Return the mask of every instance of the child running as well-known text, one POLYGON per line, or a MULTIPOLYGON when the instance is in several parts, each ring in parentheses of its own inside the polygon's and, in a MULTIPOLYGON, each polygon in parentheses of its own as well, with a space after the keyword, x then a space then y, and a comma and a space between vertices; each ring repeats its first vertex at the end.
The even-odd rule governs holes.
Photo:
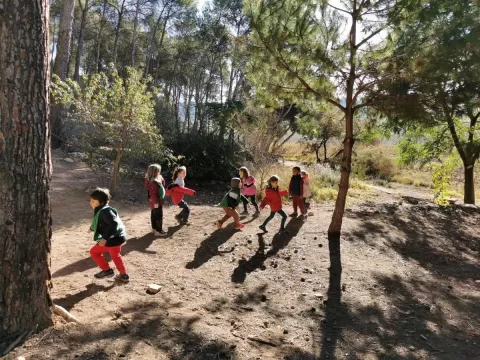
POLYGON ((117 210, 109 206, 111 196, 108 189, 98 188, 90 194, 90 205, 94 211, 94 217, 89 231, 93 233, 93 239, 98 243, 90 249, 91 257, 100 268, 102 270, 93 276, 99 279, 113 276, 114 272, 104 257, 104 253, 109 252, 111 258, 120 274, 114 278, 123 282, 129 282, 129 276, 126 272, 125 264, 121 255, 121 247, 125 244, 127 237, 123 223, 118 214, 117 210))
POLYGON ((188 224, 188 220, 190 213, 190 209, 187 203, 184 199, 185 195, 193 196, 196 192, 193 190, 185 187, 185 182, 184 180, 187 174, 186 167, 182 166, 177 168, 174 172, 172 180, 174 182, 168 186, 166 193, 167 196, 171 196, 173 204, 179 206, 183 210, 174 218, 181 224, 188 224))
POLYGON ((161 166, 157 164, 153 164, 149 166, 145 180, 145 185, 148 191, 149 203, 151 210, 151 221, 152 231, 155 236, 166 236, 167 232, 163 230, 163 207, 165 195, 165 182, 161 174, 161 166))
POLYGON ((255 215, 259 215, 259 210, 258 205, 256 201, 256 197, 257 189, 255 183, 255 177, 251 176, 249 170, 245 167, 241 167, 239 170, 241 181, 242 194, 244 197, 242 199, 244 210, 241 214, 248 214, 248 202, 250 201, 255 208, 255 215))
POLYGON ((238 230, 243 229, 245 225, 240 223, 239 215, 236 208, 244 198, 244 197, 241 193, 240 187, 241 183, 241 178, 231 178, 231 188, 228 192, 224 197, 219 205, 221 207, 224 209, 225 215, 223 218, 216 223, 217 228, 221 229, 226 221, 231 217, 233 217, 235 224, 235 229, 238 230))
POLYGON ((268 232, 266 228, 267 224, 272 220, 277 212, 282 218, 281 222, 281 226, 279 232, 285 232, 285 224, 287 217, 285 213, 282 209, 282 196, 288 195, 288 190, 280 190, 279 185, 279 177, 273 174, 268 181, 268 185, 266 189, 265 197, 261 203, 260 207, 261 211, 266 205, 270 206, 271 213, 259 227, 263 232, 268 232))
POLYGON ((297 217, 298 215, 297 209, 300 208, 301 213, 304 219, 307 214, 305 209, 303 196, 304 190, 304 183, 303 179, 301 175, 301 169, 297 166, 292 168, 292 175, 289 186, 289 192, 293 199, 293 206, 294 212, 289 216, 293 217, 297 217))
POLYGON ((307 209, 311 206, 310 205, 307 201, 312 195, 310 187, 310 180, 308 172, 304 170, 301 171, 301 176, 303 180, 303 198, 305 209, 307 209))

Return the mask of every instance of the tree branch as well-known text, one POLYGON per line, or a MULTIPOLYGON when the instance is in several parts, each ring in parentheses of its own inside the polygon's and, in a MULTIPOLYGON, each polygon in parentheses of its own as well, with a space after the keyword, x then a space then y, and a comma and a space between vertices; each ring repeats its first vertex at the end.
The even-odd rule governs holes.
POLYGON ((339 8, 327 2, 326 5, 329 6, 334 9, 341 12, 345 13, 349 15, 352 15, 352 12, 350 12, 344 9, 339 8))
POLYGON ((261 31, 257 31, 257 33, 262 42, 269 53, 276 58, 280 65, 296 77, 305 88, 320 98, 337 107, 344 112, 346 109, 338 102, 334 100, 324 96, 311 87, 309 83, 298 74, 298 72, 293 69, 287 62, 281 54, 277 54, 271 49, 263 35, 261 31))
POLYGON ((383 30, 387 28, 386 24, 385 26, 380 27, 380 28, 373 32, 368 36, 361 41, 355 46, 357 49, 359 48, 367 42, 372 38, 377 35, 383 30))

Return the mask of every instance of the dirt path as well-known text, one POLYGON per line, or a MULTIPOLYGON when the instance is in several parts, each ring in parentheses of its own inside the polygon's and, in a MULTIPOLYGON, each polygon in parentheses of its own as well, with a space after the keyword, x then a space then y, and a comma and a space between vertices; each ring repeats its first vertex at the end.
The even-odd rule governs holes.
MULTIPOLYGON (((377 204, 357 205, 346 213, 342 243, 343 285, 342 302, 334 308, 327 300, 329 258, 326 231, 333 210, 331 206, 314 206, 314 215, 305 222, 290 220, 287 234, 274 234, 280 219, 274 219, 268 227, 273 231, 261 237, 256 231, 266 212, 259 219, 245 218, 245 231, 235 231, 231 225, 222 230, 216 230, 212 223, 221 215, 217 207, 201 205, 192 206, 192 225, 180 227, 173 221, 177 208, 167 208, 165 220, 169 235, 167 239, 156 239, 150 234, 149 213, 146 204, 114 203, 124 220, 130 239, 123 251, 131 282, 125 285, 94 279, 95 266, 88 253, 92 243, 87 232, 91 214, 86 190, 102 181, 81 163, 68 163, 55 156, 52 197, 54 216, 53 254, 54 302, 65 307, 81 320, 83 325, 66 324, 57 318, 55 327, 36 335, 13 354, 28 359, 302 359, 474 359, 480 355, 480 213, 456 208, 440 210, 432 205, 399 205, 396 196, 373 199, 377 204), (150 282, 164 286, 157 295, 148 295, 144 289, 150 282)), ((217 194, 199 189, 199 194, 214 203, 220 200, 217 194)), ((144 193, 141 188, 126 187, 121 194, 144 193)))

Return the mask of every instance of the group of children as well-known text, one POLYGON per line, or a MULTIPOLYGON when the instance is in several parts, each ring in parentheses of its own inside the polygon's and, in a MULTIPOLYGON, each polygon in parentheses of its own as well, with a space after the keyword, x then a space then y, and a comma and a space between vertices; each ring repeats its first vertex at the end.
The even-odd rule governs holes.
MULTIPOLYGON (((311 196, 310 181, 307 171, 303 171, 298 167, 294 167, 288 190, 281 190, 279 186, 280 178, 275 175, 270 177, 264 198, 259 206, 257 202, 257 189, 255 179, 246 167, 241 167, 239 171, 240 177, 231 178, 231 188, 223 198, 219 205, 225 212, 224 217, 215 224, 220 230, 229 218, 234 218, 235 229, 240 230, 246 226, 240 222, 240 215, 236 209, 243 202, 243 209, 242 216, 248 214, 248 204, 251 203, 255 209, 255 217, 268 205, 270 207, 271 213, 259 227, 262 231, 267 232, 267 225, 277 213, 282 217, 280 231, 285 231, 286 214, 283 210, 282 197, 290 195, 293 201, 293 212, 290 217, 299 217, 298 210, 302 219, 306 219, 308 206, 307 199, 311 196)), ((89 231, 93 233, 93 240, 98 243, 90 249, 91 257, 102 270, 94 275, 98 279, 114 276, 114 272, 104 257, 104 253, 109 252, 111 258, 120 274, 115 277, 118 281, 128 282, 129 278, 121 253, 121 248, 127 240, 126 230, 116 210, 108 205, 111 197, 108 189, 98 188, 90 194, 90 204, 94 212, 94 217, 89 231)), ((166 187, 166 183, 161 174, 161 165, 153 164, 148 167, 144 182, 148 195, 151 212, 151 221, 152 233, 156 236, 166 236, 167 232, 163 228, 163 207, 166 196, 170 196, 173 204, 179 206, 182 210, 175 218, 181 224, 188 224, 190 209, 187 203, 184 199, 185 195, 194 196, 196 191, 185 187, 186 168, 182 166, 175 170, 171 184, 166 187)))

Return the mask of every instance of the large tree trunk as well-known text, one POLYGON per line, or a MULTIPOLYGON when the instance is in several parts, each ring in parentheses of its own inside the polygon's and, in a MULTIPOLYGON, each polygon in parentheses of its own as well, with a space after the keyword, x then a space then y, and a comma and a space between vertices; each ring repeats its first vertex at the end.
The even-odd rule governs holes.
MULTIPOLYGON (((65 0, 60 19, 58 41, 56 50, 56 56, 53 69, 53 73, 58 76, 63 82, 67 78, 68 72, 68 68, 71 50, 71 44, 73 25, 74 16, 75 0, 65 0)), ((52 104, 50 111, 50 118, 53 133, 59 137, 54 139, 52 146, 54 147, 58 147, 62 144, 58 139, 62 137, 62 127, 61 120, 62 106, 60 105, 52 104)))
POLYGON ((80 77, 80 72, 81 58, 83 54, 84 36, 84 31, 85 29, 88 12, 89 6, 89 0, 85 0, 84 9, 83 7, 82 14, 80 28, 79 32, 78 43, 76 58, 74 77, 74 81, 78 81, 80 77))
POLYGON ((101 42, 103 33, 104 25, 106 20, 105 19, 106 11, 108 0, 104 0, 103 3, 99 29, 97 35, 97 40, 96 38, 97 45, 96 58, 97 72, 100 72, 102 68, 101 63, 101 42))
POLYGON ((474 173, 474 165, 469 165, 465 164, 464 167, 464 203, 467 204, 475 204, 475 194, 474 173))
POLYGON ((353 0, 352 21, 349 39, 349 72, 346 87, 346 95, 345 118, 346 129, 344 143, 344 148, 342 161, 340 182, 335 207, 328 230, 329 253, 330 259, 330 274, 328 295, 333 302, 339 305, 341 296, 341 279, 342 269, 341 262, 340 239, 342 225, 350 179, 353 146, 354 142, 353 132, 354 104, 353 94, 356 76, 356 36, 357 14, 357 1, 353 0))
POLYGON ((1 190, 0 234, 0 358, 13 342, 33 332, 52 325, 49 290, 50 281, 51 213, 49 194, 51 175, 49 105, 48 89, 49 83, 48 39, 49 29, 48 24, 49 14, 48 0, 3 0, 0 15, 0 127, 0 182, 1 190))
POLYGON ((134 26, 133 31, 132 50, 132 60, 131 65, 133 69, 135 67, 136 51, 136 47, 137 33, 138 23, 140 8, 140 0, 137 0, 136 5, 135 11, 134 26))
POLYGON ((125 6, 126 0, 122 0, 121 7, 119 11, 118 17, 118 21, 117 25, 115 29, 115 35, 113 53, 113 61, 115 68, 117 63, 118 43, 119 37, 123 18, 125 11, 125 6))

